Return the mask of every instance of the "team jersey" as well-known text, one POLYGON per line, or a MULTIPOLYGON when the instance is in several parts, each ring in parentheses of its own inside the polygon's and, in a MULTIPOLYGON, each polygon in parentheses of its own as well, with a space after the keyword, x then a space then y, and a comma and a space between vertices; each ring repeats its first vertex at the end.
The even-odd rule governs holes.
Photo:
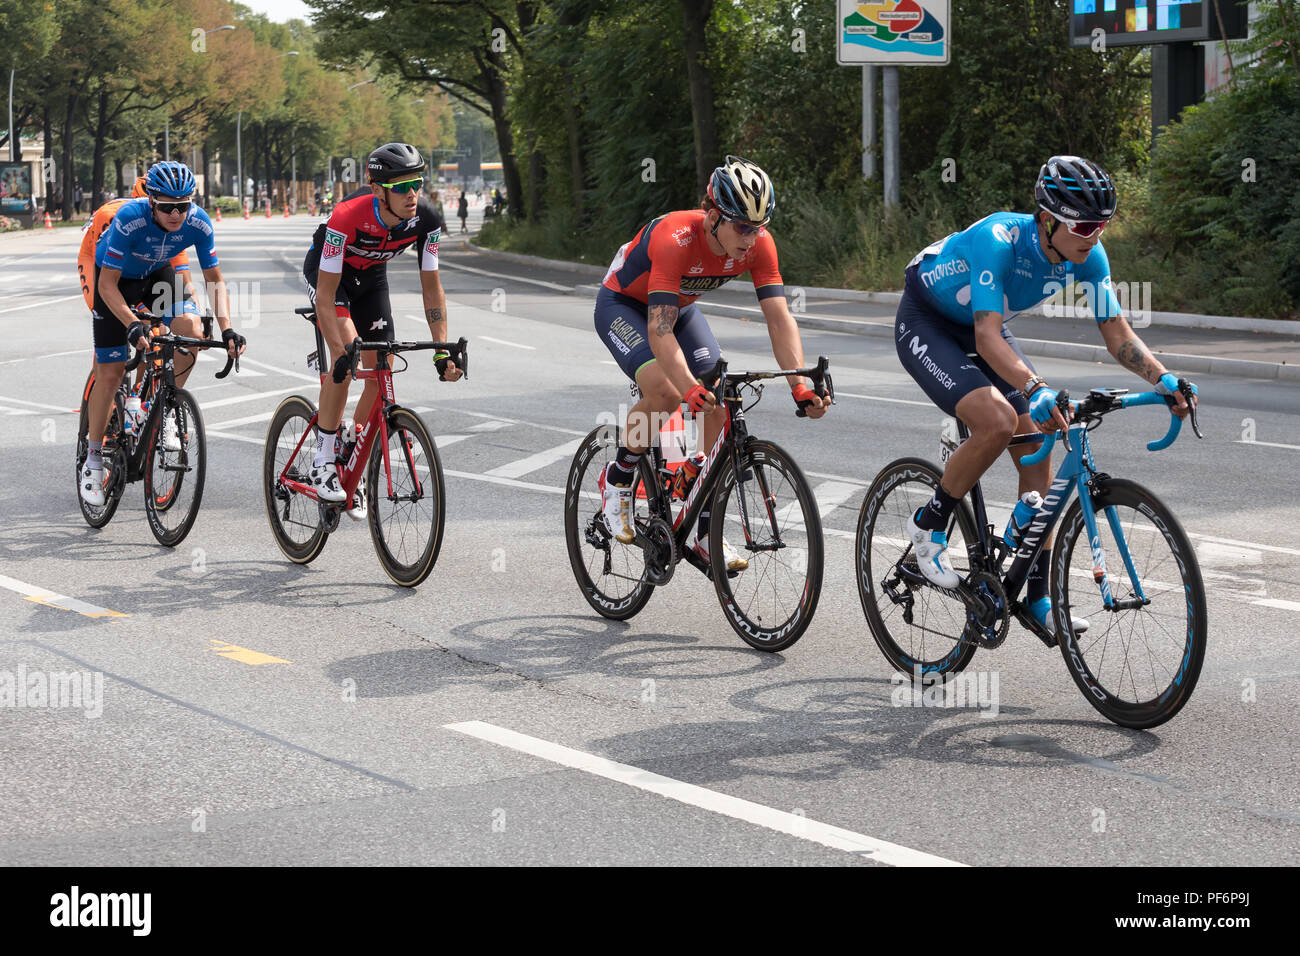
POLYGON ((419 268, 423 271, 438 271, 438 248, 443 221, 436 209, 424 197, 420 198, 415 216, 390 228, 381 220, 379 200, 368 187, 354 193, 336 207, 326 223, 319 225, 313 237, 313 251, 320 251, 319 272, 342 273, 344 266, 358 271, 384 265, 411 245, 418 243, 420 248, 419 268))
MULTIPOLYGON (((108 202, 98 208, 83 229, 83 235, 77 259, 83 295, 88 308, 94 309, 94 293, 93 284, 97 242, 111 222, 115 214, 129 199, 123 198, 108 202)), ((183 250, 170 261, 175 273, 188 272, 190 268, 187 253, 183 250)))
POLYGON ((963 326, 973 326, 976 312, 989 311, 1001 314, 1005 320, 1035 307, 1074 281, 1081 284, 1087 295, 1090 309, 1098 322, 1123 313, 1113 290, 1108 257, 1100 242, 1096 244, 1083 264, 1049 262, 1041 245, 1034 215, 1003 212, 989 216, 921 251, 908 265, 917 265, 917 277, 932 305, 947 318, 963 326))
POLYGON ((696 209, 671 212, 651 221, 629 242, 620 247, 603 281, 605 287, 648 305, 673 305, 683 309, 705 293, 718 288, 739 275, 749 271, 759 300, 784 295, 775 243, 766 229, 760 231, 757 241, 740 259, 713 254, 707 245, 704 225, 705 211, 696 209))
POLYGON ((109 226, 97 242, 95 260, 96 266, 121 270, 123 278, 136 279, 149 275, 190 246, 194 246, 200 267, 205 270, 217 267, 218 261, 215 251, 213 224, 203 209, 193 203, 180 229, 175 232, 167 232, 155 222, 148 196, 126 201, 116 212, 109 226))

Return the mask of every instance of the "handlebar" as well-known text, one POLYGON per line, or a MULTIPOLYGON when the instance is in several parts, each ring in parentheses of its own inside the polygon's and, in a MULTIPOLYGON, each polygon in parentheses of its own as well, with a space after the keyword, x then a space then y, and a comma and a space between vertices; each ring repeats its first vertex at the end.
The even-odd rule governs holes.
MULTIPOLYGON (((1154 392, 1146 392, 1129 395, 1109 395, 1096 389, 1089 398, 1081 402, 1068 401, 1068 393, 1061 391, 1057 406, 1067 407, 1085 419, 1099 419, 1103 415, 1113 410, 1148 405, 1164 405, 1170 409, 1170 426, 1162 438, 1147 443, 1148 451, 1160 451, 1172 445, 1179 435, 1183 420, 1171 411, 1175 403, 1174 397, 1154 392)), ((1059 430, 1046 435, 1043 446, 1035 452, 1020 458, 1021 465, 1031 466, 1039 463, 1049 456, 1058 436, 1063 434, 1059 430)), ((1196 406, 1191 400, 1190 384, 1180 379, 1180 389, 1188 403, 1193 430, 1198 438, 1203 438, 1197 419, 1196 406)), ((1068 447, 1068 432, 1064 440, 1068 447)))
MULTIPOLYGON (((230 355, 225 343, 211 338, 213 317, 209 312, 202 317, 202 326, 204 338, 200 339, 178 335, 169 331, 164 335, 153 334, 153 329, 167 323, 167 318, 138 309, 135 313, 140 321, 147 321, 151 328, 150 342, 203 349, 210 348, 220 348, 226 353, 227 361, 223 369, 215 374, 216 379, 225 379, 233 367, 235 371, 239 371, 239 355, 230 355)), ((125 366, 125 372, 131 372, 135 370, 148 352, 137 348, 135 353, 125 366)))
MULTIPOLYGON (((728 362, 721 357, 712 368, 700 376, 700 380, 713 392, 716 401, 720 406, 724 400, 723 388, 724 382, 745 383, 759 380, 780 378, 792 375, 806 376, 812 380, 814 394, 823 399, 828 397, 834 402, 833 380, 828 371, 829 359, 820 355, 817 364, 808 368, 762 372, 747 371, 731 373, 727 372, 728 362)), ((795 413, 799 417, 807 417, 806 409, 798 408, 795 413)))
POLYGON ((450 358, 466 379, 468 378, 468 340, 463 337, 454 342, 366 342, 358 337, 344 349, 344 353, 348 358, 349 372, 355 380, 360 352, 371 351, 395 354, 406 351, 425 350, 447 351, 450 358))

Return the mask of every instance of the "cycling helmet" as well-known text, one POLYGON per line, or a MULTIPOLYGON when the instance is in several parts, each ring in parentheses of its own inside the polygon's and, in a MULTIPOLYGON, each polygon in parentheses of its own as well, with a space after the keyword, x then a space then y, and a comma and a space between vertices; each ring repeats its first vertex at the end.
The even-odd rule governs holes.
POLYGON ((1041 168, 1035 187, 1035 197, 1039 207, 1060 218, 1075 221, 1107 221, 1113 217, 1117 206, 1117 194, 1110 176, 1097 164, 1076 156, 1053 156, 1041 168))
POLYGON ((140 198, 147 195, 146 184, 146 177, 141 176, 136 178, 130 194, 132 198, 140 198))
POLYGON ((185 198, 190 196, 196 191, 196 182, 193 173, 182 163, 174 161, 164 161, 155 164, 149 168, 146 178, 145 189, 151 195, 159 195, 171 198, 185 198))
POLYGON ((708 197, 719 210, 725 218, 755 225, 767 225, 775 208, 774 190, 770 179, 755 163, 728 154, 722 166, 715 168, 710 178, 707 190, 708 197))
POLYGON ((382 183, 413 178, 425 170, 426 164, 418 150, 410 144, 392 142, 381 146, 371 152, 366 165, 371 183, 382 183))

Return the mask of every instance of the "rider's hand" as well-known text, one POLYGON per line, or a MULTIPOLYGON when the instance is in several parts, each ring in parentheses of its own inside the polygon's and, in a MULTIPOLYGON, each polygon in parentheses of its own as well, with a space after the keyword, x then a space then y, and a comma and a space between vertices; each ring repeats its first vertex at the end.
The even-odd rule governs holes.
POLYGON ((332 369, 332 379, 335 384, 342 384, 347 378, 351 369, 351 356, 345 351, 335 362, 332 369))
POLYGON ((698 383, 686 392, 681 401, 687 404, 692 412, 697 415, 712 413, 717 407, 717 402, 713 392, 698 383))
POLYGON ((792 396, 798 408, 803 410, 807 417, 814 419, 824 416, 829 406, 829 398, 823 399, 817 396, 815 392, 802 382, 801 382, 792 389, 792 396))
POLYGON ((134 321, 127 329, 127 342, 142 351, 148 349, 148 328, 146 324, 139 321, 134 321))
POLYGON ((434 364, 441 381, 455 382, 460 379, 464 373, 455 365, 448 352, 436 352, 434 356, 434 364))
POLYGON ((246 348, 246 339, 232 328, 228 328, 222 331, 222 338, 228 352, 233 357, 243 354, 246 348))
POLYGON ((1030 401, 1030 417, 1042 433, 1050 433, 1067 428, 1067 421, 1056 404, 1059 392, 1045 385, 1041 385, 1032 394, 1030 401))
MULTIPOLYGON (((1191 410, 1184 395, 1182 394, 1181 387, 1186 380, 1180 379, 1170 373, 1166 372, 1155 385, 1155 389, 1159 394, 1172 397, 1174 401, 1172 412, 1181 419, 1186 417, 1191 410)), ((1194 406, 1197 401, 1198 389, 1193 383, 1187 382, 1193 396, 1192 401, 1194 406)))

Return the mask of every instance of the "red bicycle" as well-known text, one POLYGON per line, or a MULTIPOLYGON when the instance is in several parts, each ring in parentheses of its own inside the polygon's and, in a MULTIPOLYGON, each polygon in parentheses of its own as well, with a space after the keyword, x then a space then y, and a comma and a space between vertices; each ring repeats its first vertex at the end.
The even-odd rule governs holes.
MULTIPOLYGON (((445 495, 442 470, 434 440, 417 414, 396 404, 392 375, 408 366, 392 369, 389 358, 401 352, 432 349, 448 351, 454 364, 467 374, 467 341, 463 337, 454 343, 424 342, 368 343, 356 338, 346 349, 354 379, 378 379, 380 391, 354 441, 341 443, 337 459, 340 482, 347 496, 343 503, 320 502, 309 478, 315 450, 318 411, 310 400, 300 395, 289 396, 278 406, 269 427, 264 458, 264 495, 268 517, 278 546, 293 563, 307 564, 319 556, 330 533, 337 529, 341 511, 352 506, 364 473, 369 498, 367 516, 372 539, 384 571, 398 584, 412 588, 427 579, 438 557, 444 527, 445 495), (374 370, 356 368, 360 351, 375 351, 377 362, 374 370)), ((308 359, 329 374, 328 363, 315 358, 326 355, 313 308, 295 309, 314 325, 318 351, 308 359)))

